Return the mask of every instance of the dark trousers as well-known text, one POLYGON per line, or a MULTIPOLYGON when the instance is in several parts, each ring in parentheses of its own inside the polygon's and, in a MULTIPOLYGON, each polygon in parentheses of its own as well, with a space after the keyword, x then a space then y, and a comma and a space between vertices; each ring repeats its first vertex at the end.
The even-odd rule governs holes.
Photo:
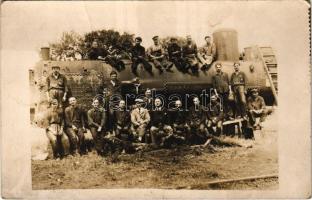
POLYGON ((246 101, 245 90, 245 86, 241 85, 236 85, 238 86, 234 86, 233 89, 235 99, 236 107, 236 115, 241 117, 246 116, 247 112, 246 111, 246 101))
POLYGON ((229 94, 229 92, 222 92, 224 93, 218 92, 219 95, 221 99, 221 103, 223 110, 224 115, 226 115, 223 117, 227 118, 230 117, 234 117, 235 104, 231 101, 228 100, 229 94))
POLYGON ((114 68, 119 71, 123 71, 121 70, 125 69, 125 65, 123 61, 117 58, 113 57, 108 57, 104 60, 114 68))
POLYGON ((51 89, 50 88, 49 93, 50 100, 55 99, 57 99, 58 102, 60 107, 64 106, 63 105, 63 101, 64 91, 60 89, 51 89))
POLYGON ((152 70, 152 66, 149 62, 142 58, 135 58, 137 59, 132 59, 132 64, 131 69, 132 67, 132 71, 136 76, 137 74, 137 68, 139 64, 142 64, 146 71, 150 73, 152 75, 153 75, 152 70))
POLYGON ((95 150, 96 150, 98 154, 102 154, 101 153, 103 150, 102 139, 103 135, 105 135, 103 130, 102 129, 99 133, 97 127, 90 127, 90 131, 92 135, 94 143, 95 150))
POLYGON ((69 127, 65 129, 70 142, 71 148, 71 149, 74 154, 78 152, 77 151, 78 149, 80 154, 86 153, 85 152, 86 150, 84 138, 84 132, 82 128, 78 128, 77 130, 72 129, 74 128, 69 127))
POLYGON ((185 63, 182 58, 174 57, 169 60, 176 66, 177 70, 178 70, 184 73, 186 72, 185 65, 185 63))

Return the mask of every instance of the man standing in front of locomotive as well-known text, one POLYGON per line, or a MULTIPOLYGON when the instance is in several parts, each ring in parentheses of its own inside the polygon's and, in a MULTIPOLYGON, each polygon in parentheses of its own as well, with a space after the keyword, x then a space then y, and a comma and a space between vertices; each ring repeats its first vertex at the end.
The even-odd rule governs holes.
POLYGON ((216 55, 216 45, 212 42, 211 41, 211 37, 209 36, 205 36, 205 38, 206 44, 201 48, 199 54, 198 52, 198 57, 202 65, 201 69, 204 70, 205 70, 209 69, 211 65, 215 59, 216 55))
POLYGON ((241 65, 237 62, 235 62, 234 65, 234 72, 232 73, 230 81, 234 95, 235 100, 236 104, 236 116, 237 118, 241 118, 241 117, 245 118, 247 117, 246 106, 246 99, 245 92, 246 94, 246 89, 245 87, 247 82, 247 78, 244 72, 240 71, 239 66, 241 65))
POLYGON ((182 53, 185 63, 186 66, 185 67, 186 70, 191 69, 192 73, 194 74, 198 74, 199 62, 198 64, 197 56, 198 52, 197 51, 197 46, 192 40, 191 36, 189 34, 187 37, 187 43, 182 49, 182 53))
POLYGON ((52 73, 51 75, 47 77, 46 81, 47 85, 47 98, 50 103, 51 98, 52 99, 57 99, 58 101, 59 107, 63 107, 62 102, 65 102, 66 100, 66 96, 68 92, 68 88, 67 81, 66 77, 62 74, 60 72, 60 67, 58 66, 52 66, 52 73))
POLYGON ((230 104, 233 102, 228 101, 229 91, 230 93, 231 89, 228 75, 227 73, 222 71, 222 64, 217 62, 215 66, 216 72, 212 77, 212 84, 214 91, 215 95, 220 98, 221 98, 221 102, 224 114, 225 114, 225 118, 230 117, 228 118, 232 118, 232 111, 231 107, 235 107, 234 106, 230 104))

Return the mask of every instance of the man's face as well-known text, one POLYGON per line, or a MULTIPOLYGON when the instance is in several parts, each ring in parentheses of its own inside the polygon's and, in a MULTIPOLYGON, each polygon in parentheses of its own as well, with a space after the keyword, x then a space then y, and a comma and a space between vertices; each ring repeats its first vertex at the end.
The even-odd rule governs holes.
POLYGON ((142 105, 141 104, 141 103, 142 102, 137 102, 136 105, 139 109, 142 105))
POLYGON ((93 43, 92 41, 92 46, 90 47, 94 48, 98 48, 98 43, 94 41, 93 43))
POLYGON ((113 74, 110 76, 111 80, 116 80, 117 79, 117 75, 115 74, 113 74))
POLYGON ((137 39, 136 38, 135 43, 136 45, 140 45, 141 41, 137 39))
POLYGON ((178 42, 176 41, 178 40, 174 39, 170 41, 172 42, 170 43, 176 44, 178 42))
POLYGON ((218 73, 221 72, 222 66, 218 64, 217 66, 216 64, 216 70, 218 73))
POLYGON ((159 99, 155 99, 155 105, 156 107, 160 107, 162 104, 161 100, 159 99))
POLYGON ((206 37, 206 39, 205 39, 207 43, 210 43, 211 42, 211 38, 210 37, 206 37))
POLYGON ((121 100, 119 103, 119 108, 123 108, 121 109, 125 108, 125 101, 121 100))
POLYGON ((77 102, 76 98, 71 98, 69 99, 69 103, 71 106, 75 106, 77 102))
POLYGON ((194 98, 193 101, 194 105, 199 105, 200 102, 198 98, 194 98))
POLYGON ((182 106, 182 102, 180 101, 176 101, 175 104, 176 108, 181 108, 182 106))
POLYGON ((94 100, 92 104, 94 108, 98 108, 99 106, 99 100, 94 100))
POLYGON ((255 97, 259 96, 258 95, 258 92, 252 92, 252 96, 255 97))
POLYGON ((152 90, 146 90, 145 95, 147 97, 151 97, 152 92, 150 91, 152 90))
POLYGON ((192 38, 191 37, 187 37, 187 43, 190 43, 188 44, 192 43, 192 38))
POLYGON ((52 70, 54 74, 58 74, 60 70, 60 68, 53 68, 52 70))
POLYGON ((52 102, 52 108, 57 108, 58 106, 58 102, 52 102))
POLYGON ((237 73, 239 70, 239 64, 235 64, 234 67, 234 69, 237 73))
POLYGON ((155 45, 158 45, 159 41, 158 39, 153 39, 155 45))

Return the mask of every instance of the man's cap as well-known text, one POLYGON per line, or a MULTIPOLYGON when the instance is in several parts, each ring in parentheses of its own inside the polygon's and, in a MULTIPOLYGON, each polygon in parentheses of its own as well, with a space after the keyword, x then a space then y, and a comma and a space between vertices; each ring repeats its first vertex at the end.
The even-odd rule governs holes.
POLYGON ((187 35, 186 38, 191 38, 191 35, 187 35))
POLYGON ((134 39, 139 41, 142 42, 142 38, 140 37, 137 37, 134 39))
POLYGON ((240 63, 238 62, 234 62, 233 66, 235 66, 237 63, 240 67, 240 63))
POLYGON ((56 69, 56 68, 60 69, 60 67, 56 65, 52 66, 52 69, 56 69))
POLYGON ((117 72, 116 71, 112 71, 110 74, 110 76, 115 74, 116 76, 117 74, 117 72))
POLYGON ((152 39, 154 40, 156 40, 160 37, 158 36, 153 36, 152 39))
POLYGON ((170 40, 173 41, 177 40, 177 38, 175 37, 171 37, 170 40))
POLYGON ((143 99, 140 99, 139 98, 135 99, 135 102, 138 103, 143 103, 144 102, 143 99))
POLYGON ((211 36, 205 36, 205 40, 207 38, 211 38, 211 36))
POLYGON ((251 91, 253 93, 258 92, 258 89, 256 88, 252 88, 251 91))

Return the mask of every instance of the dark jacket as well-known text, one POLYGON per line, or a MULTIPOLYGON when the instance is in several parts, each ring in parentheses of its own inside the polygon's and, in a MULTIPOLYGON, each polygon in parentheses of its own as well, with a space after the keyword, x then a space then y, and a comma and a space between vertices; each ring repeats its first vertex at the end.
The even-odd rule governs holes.
POLYGON ((96 128, 100 127, 104 127, 106 120, 107 117, 106 114, 105 110, 102 108, 94 109, 96 108, 92 108, 88 111, 87 115, 88 119, 88 123, 90 127, 96 127, 96 128))
POLYGON ((51 89, 59 89, 65 92, 68 92, 68 89, 67 80, 65 76, 61 74, 58 75, 56 79, 52 73, 51 75, 47 77, 46 81, 47 85, 47 90, 49 91, 51 89))
POLYGON ((210 120, 214 119, 212 118, 217 118, 217 120, 222 120, 223 118, 223 111, 221 109, 222 107, 220 103, 218 102, 214 103, 211 103, 209 108, 208 115, 207 115, 210 120))
POLYGON ((218 93, 225 93, 229 92, 229 78, 227 73, 223 72, 219 73, 215 73, 212 77, 212 82, 213 88, 217 90, 218 93))
POLYGON ((74 107, 70 106, 65 109, 65 123, 67 127, 72 127, 72 125, 75 125, 77 127, 85 127, 84 111, 81 107, 81 106, 78 105, 74 107))
POLYGON ((181 58, 182 54, 182 49, 179 45, 175 43, 171 43, 170 45, 169 43, 168 50, 169 59, 171 60, 175 58, 181 58))
POLYGON ((131 119, 130 112, 126 110, 118 110, 114 111, 114 124, 119 126, 123 128, 123 127, 127 127, 130 128, 131 123, 131 119))
POLYGON ((245 86, 247 82, 247 78, 244 72, 240 71, 236 74, 235 72, 233 73, 232 73, 230 82, 232 86, 240 85, 244 85, 245 86))
POLYGON ((183 111, 175 109, 176 108, 174 108, 170 110, 168 114, 169 114, 170 124, 174 124, 181 125, 187 123, 188 117, 188 112, 183 110, 183 111))
POLYGON ((194 123, 199 124, 204 123, 207 117, 207 109, 203 107, 205 106, 200 105, 197 107, 194 106, 190 107, 188 122, 189 121, 190 123, 194 123))
POLYGON ((151 121, 150 120, 150 125, 153 126, 157 127, 162 126, 166 124, 167 126, 169 123, 168 118, 168 114, 166 110, 167 109, 161 108, 161 110, 157 110, 156 107, 154 110, 150 111, 151 121))
POLYGON ((114 86, 112 82, 110 81, 112 80, 103 81, 98 90, 99 95, 100 94, 103 94, 104 89, 106 88, 108 90, 106 91, 110 93, 109 97, 110 96, 112 95, 119 94, 120 96, 121 92, 121 83, 118 79, 115 81, 115 85, 114 86))
POLYGON ((183 51, 182 49, 183 55, 183 57, 189 57, 193 58, 196 57, 197 53, 197 45, 193 43, 189 46, 188 44, 184 46, 183 47, 183 51))
POLYGON ((143 46, 139 45, 135 45, 132 49, 131 51, 132 55, 132 59, 138 59, 139 57, 143 57, 144 59, 145 55, 145 48, 143 46))

